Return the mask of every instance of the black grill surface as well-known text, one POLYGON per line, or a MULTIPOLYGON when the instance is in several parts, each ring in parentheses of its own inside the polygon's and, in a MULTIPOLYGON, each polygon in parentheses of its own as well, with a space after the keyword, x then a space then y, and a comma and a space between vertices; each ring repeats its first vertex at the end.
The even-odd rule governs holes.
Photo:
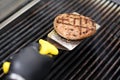
POLYGON ((15 20, 0 31, 0 77, 2 78, 3 74, 4 75, 1 67, 3 62, 7 60, 13 55, 19 51, 22 48, 30 43, 34 41, 38 41, 41 38, 46 39, 47 35, 53 28, 53 21, 56 15, 67 12, 77 12, 83 15, 90 17, 94 20, 101 26, 100 28, 95 35, 89 38, 83 40, 80 45, 75 48, 74 50, 70 51, 66 51, 60 50, 60 54, 56 57, 55 56, 55 61, 48 76, 47 76, 45 80, 109 80, 107 79, 114 80, 120 80, 120 5, 108 0, 43 0, 24 14, 19 17, 19 18, 15 20))

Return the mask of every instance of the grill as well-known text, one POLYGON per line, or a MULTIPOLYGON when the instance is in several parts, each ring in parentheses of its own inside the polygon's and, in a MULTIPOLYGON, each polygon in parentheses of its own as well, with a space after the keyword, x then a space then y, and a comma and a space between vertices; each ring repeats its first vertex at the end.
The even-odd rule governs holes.
POLYGON ((82 41, 79 46, 77 46, 74 50, 70 51, 66 51, 60 50, 60 54, 59 55, 55 57, 55 61, 48 76, 47 76, 45 80, 106 80, 110 79, 115 80, 120 80, 120 50, 120 5, 108 0, 43 0, 45 1, 41 1, 19 17, 2 29, 0 31, 0 77, 3 78, 4 76, 3 72, 1 67, 3 62, 7 60, 25 46, 34 41, 38 41, 41 38, 46 39, 47 35, 53 28, 53 21, 56 15, 67 12, 77 12, 83 15, 90 17, 94 20, 101 26, 100 28, 95 35, 82 41))

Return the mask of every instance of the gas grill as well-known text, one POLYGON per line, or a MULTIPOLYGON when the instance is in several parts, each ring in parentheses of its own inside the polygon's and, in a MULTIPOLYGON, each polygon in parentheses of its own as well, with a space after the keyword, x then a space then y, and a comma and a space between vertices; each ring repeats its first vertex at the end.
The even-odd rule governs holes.
POLYGON ((120 7, 119 0, 41 0, 29 9, 9 23, 3 27, 0 31, 0 75, 1 79, 5 76, 3 73, 2 69, 2 65, 4 61, 8 60, 22 48, 30 43, 34 41, 38 41, 40 38, 45 39, 47 38, 47 34, 53 29, 53 21, 56 16, 61 13, 77 12, 83 15, 87 16, 91 18, 101 26, 95 35, 86 39, 83 40, 75 49, 71 51, 67 51, 61 50, 59 55, 55 57, 55 61, 51 68, 51 70, 49 74, 46 78, 45 80, 120 80, 120 7))

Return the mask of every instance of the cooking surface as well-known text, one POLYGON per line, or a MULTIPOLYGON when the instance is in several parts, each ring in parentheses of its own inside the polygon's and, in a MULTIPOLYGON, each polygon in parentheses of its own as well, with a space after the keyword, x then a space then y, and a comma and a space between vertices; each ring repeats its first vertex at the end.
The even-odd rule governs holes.
MULTIPOLYGON (((53 21, 56 15, 67 12, 77 12, 83 15, 90 17, 94 20, 101 26, 95 35, 82 41, 79 46, 74 49, 75 50, 69 51, 70 52, 60 50, 60 54, 55 58, 55 61, 48 76, 47 76, 45 80, 82 80, 86 79, 97 80, 101 79, 102 80, 109 80, 107 79, 119 80, 120 78, 120 64, 119 66, 120 58, 120 10, 120 6, 117 4, 107 0, 44 0, 25 13, 28 15, 21 15, 26 17, 18 17, 15 21, 8 25, 0 31, 0 66, 1 67, 3 62, 7 60, 13 55, 16 53, 23 47, 34 41, 38 41, 41 38, 46 39, 47 34, 53 29, 53 21)), ((3 76, 2 68, 1 68, 0 68, 0 72, 1 76, 3 76)))
POLYGON ((120 4, 120 0, 110 0, 118 4, 120 4))

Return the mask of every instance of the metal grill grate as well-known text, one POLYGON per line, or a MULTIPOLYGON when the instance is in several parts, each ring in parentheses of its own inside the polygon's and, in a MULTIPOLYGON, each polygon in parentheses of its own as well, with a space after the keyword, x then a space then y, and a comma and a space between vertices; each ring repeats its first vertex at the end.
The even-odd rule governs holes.
MULTIPOLYGON (((84 15, 90 17, 96 21, 97 23, 101 25, 101 27, 95 35, 82 41, 81 44, 72 51, 69 52, 65 51, 60 51, 60 54, 55 58, 55 62, 52 67, 51 70, 50 74, 47 76, 46 80, 85 80, 83 79, 90 80, 88 79, 97 80, 99 79, 104 80, 110 79, 119 80, 120 78, 120 63, 119 65, 120 59, 120 6, 117 4, 107 0, 60 0, 62 1, 56 0, 45 0, 47 1, 42 1, 37 5, 41 6, 37 8, 33 12, 18 22, 11 25, 8 25, 9 27, 10 28, 3 33, 2 31, 0 38, 0 68, 3 62, 9 59, 9 57, 18 52, 20 49, 28 44, 33 41, 37 41, 38 39, 43 38, 45 39, 47 34, 53 29, 53 21, 56 15, 67 12, 74 12, 74 11, 84 15)), ((1 68, 0 69, 0 73, 2 76, 2 68, 1 68)))

